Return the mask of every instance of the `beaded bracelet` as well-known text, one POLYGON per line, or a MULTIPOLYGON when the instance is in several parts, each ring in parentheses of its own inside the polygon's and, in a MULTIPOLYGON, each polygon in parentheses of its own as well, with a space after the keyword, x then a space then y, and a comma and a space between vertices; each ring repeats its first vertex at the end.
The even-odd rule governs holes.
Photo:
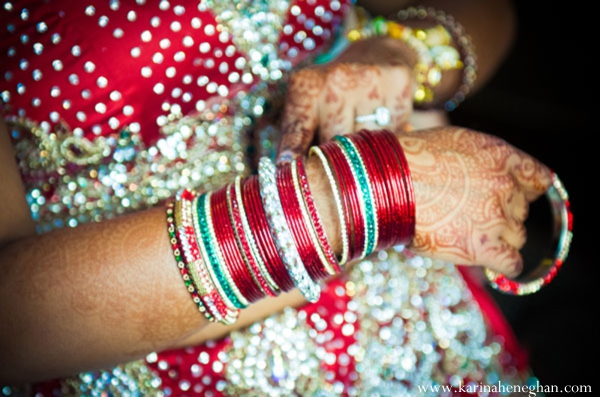
POLYGON ((170 201, 167 205, 167 229, 172 250, 178 267, 186 288, 190 294, 194 303, 196 304, 199 311, 204 314, 209 321, 215 321, 213 316, 202 301, 198 293, 197 289, 189 275, 184 259, 181 253, 180 244, 176 234, 176 230, 174 212, 176 201, 170 201))
POLYGON ((449 15, 443 12, 432 8, 418 7, 410 7, 400 11, 394 16, 387 19, 380 16, 373 18, 361 7, 356 7, 358 26, 336 41, 334 47, 335 53, 327 55, 327 60, 340 54, 343 49, 350 43, 371 37, 385 36, 403 41, 417 53, 417 61, 413 69, 416 83, 416 87, 413 97, 415 107, 429 108, 434 100, 433 90, 441 81, 443 71, 460 69, 463 71, 461 83, 451 98, 444 103, 444 109, 451 112, 463 101, 475 82, 477 67, 475 52, 470 36, 465 33, 464 28, 449 15), (401 23, 411 19, 428 20, 435 24, 432 28, 414 29, 401 23), (458 50, 452 46, 452 42, 457 46, 458 50))
MULTIPOLYGON (((465 98, 473 86, 476 79, 477 69, 477 61, 474 48, 470 36, 466 34, 463 26, 459 23, 451 16, 442 11, 429 7, 424 7, 410 7, 404 10, 399 10, 396 16, 399 21, 405 21, 409 19, 429 20, 443 26, 446 32, 450 34, 454 42, 459 48, 460 55, 463 65, 461 65, 463 72, 461 83, 457 90, 452 97, 444 103, 445 110, 450 111, 454 110, 465 98)), ((443 47, 435 44, 430 47, 432 52, 435 56, 436 62, 445 62, 446 53, 443 47)), ((427 35, 424 31, 420 31, 426 34, 424 39, 427 40, 427 35)))

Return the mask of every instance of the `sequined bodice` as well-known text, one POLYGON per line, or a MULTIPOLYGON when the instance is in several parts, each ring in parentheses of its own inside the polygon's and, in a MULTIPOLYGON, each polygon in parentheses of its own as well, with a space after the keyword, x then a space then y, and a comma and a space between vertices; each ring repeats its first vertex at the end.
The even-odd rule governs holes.
MULTIPOLYGON (((272 155, 278 128, 264 121, 292 69, 307 61, 330 42, 350 4, 334 0, 167 1, 161 0, 64 2, 51 0, 41 5, 34 1, 4 2, 0 14, 6 31, 0 39, 3 55, 0 93, 32 213, 40 232, 101 220, 157 205, 181 188, 210 189, 231 181, 236 175, 251 173, 253 155, 272 155)), ((459 271, 451 264, 414 257, 399 247, 360 263, 350 274, 327 285, 319 302, 296 309, 290 308, 223 339, 192 348, 150 354, 145 360, 34 387, 44 396, 54 393, 98 395, 104 391, 120 395, 303 395, 414 395, 416 388, 470 382, 520 381, 522 369, 488 328, 486 319, 459 271)))

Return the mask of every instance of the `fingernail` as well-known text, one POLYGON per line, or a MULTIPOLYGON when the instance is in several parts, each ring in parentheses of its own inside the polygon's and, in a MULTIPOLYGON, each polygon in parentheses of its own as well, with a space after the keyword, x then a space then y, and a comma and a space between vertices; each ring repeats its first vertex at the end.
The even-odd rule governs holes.
POLYGON ((287 150, 285 151, 284 151, 278 156, 276 160, 276 164, 282 164, 290 162, 294 159, 294 156, 292 152, 288 150, 287 150))

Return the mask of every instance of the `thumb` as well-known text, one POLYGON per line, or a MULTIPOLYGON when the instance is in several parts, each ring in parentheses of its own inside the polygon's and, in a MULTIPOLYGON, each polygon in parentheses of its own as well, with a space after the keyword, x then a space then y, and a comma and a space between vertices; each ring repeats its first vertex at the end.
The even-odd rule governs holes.
POLYGON ((291 161, 299 156, 306 154, 314 138, 316 129, 318 124, 318 114, 317 110, 321 91, 321 83, 323 79, 322 73, 317 70, 305 69, 293 75, 290 79, 282 120, 282 134, 279 144, 276 157, 276 163, 279 164, 291 161))

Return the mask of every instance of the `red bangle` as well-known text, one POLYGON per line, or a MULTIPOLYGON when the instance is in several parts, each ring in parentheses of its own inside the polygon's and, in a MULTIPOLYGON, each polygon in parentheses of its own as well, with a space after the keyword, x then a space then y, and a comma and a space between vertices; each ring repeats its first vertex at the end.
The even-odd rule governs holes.
POLYGON ((321 264, 315 247, 310 238, 309 232, 303 218, 301 210, 293 184, 291 168, 291 164, 287 163, 278 167, 276 173, 276 182, 283 209, 284 215, 302 261, 312 279, 316 281, 324 279, 329 275, 325 268, 321 264))
POLYGON ((246 209, 248 220, 264 263, 268 271, 282 291, 287 292, 295 289, 295 285, 291 279, 278 253, 274 242, 271 235, 267 219, 263 207, 260 195, 258 177, 255 174, 243 182, 242 190, 243 192, 243 204, 246 209))
POLYGON ((258 286, 254 281, 251 274, 246 267, 240 252, 237 248, 235 240, 235 235, 230 220, 227 202, 227 186, 214 192, 211 196, 211 209, 213 225, 218 244, 223 255, 224 265, 228 268, 233 281, 243 296, 250 302, 255 302, 265 297, 258 286))
POLYGON ((383 230, 389 230, 389 234, 385 238, 386 242, 386 246, 381 246, 382 250, 396 245, 401 244, 404 226, 403 223, 403 202, 406 202, 404 189, 401 183, 402 173, 397 159, 387 142, 381 139, 382 138, 376 133, 364 130, 359 132, 360 136, 365 139, 374 154, 379 160, 382 171, 382 177, 384 182, 390 217, 389 218, 389 226, 387 227, 380 225, 383 230))
POLYGON ((380 163, 385 160, 380 157, 366 140, 364 136, 360 134, 354 134, 347 137, 352 139, 364 162, 365 167, 369 177, 377 210, 377 220, 379 238, 377 248, 379 250, 391 247, 390 239, 391 230, 390 197, 393 192, 388 192, 388 187, 380 163))
POLYGON ((296 167, 300 194, 310 216, 311 217, 312 225, 314 229, 321 248, 326 259, 335 273, 339 273, 341 271, 341 267, 325 233, 323 225, 312 196, 308 181, 303 158, 299 156, 296 160, 296 167))
POLYGON ((365 221, 361 210, 360 201, 358 194, 358 186, 349 164, 341 149, 336 142, 332 141, 320 146, 323 152, 329 160, 337 179, 340 184, 340 190, 343 204, 347 220, 347 227, 349 246, 349 255, 348 262, 361 256, 364 244, 365 235, 365 221))
POLYGON ((244 260, 254 278, 255 282, 259 284, 263 293, 270 296, 274 297, 278 295, 278 291, 273 289, 266 280, 260 268, 254 258, 250 244, 244 231, 239 206, 236 195, 235 186, 231 185, 228 192, 228 204, 230 219, 234 227, 234 232, 237 244, 244 260))
POLYGON ((403 218, 404 232, 402 238, 401 243, 408 246, 413 240, 415 233, 415 220, 416 214, 414 193, 414 189, 407 161, 402 148, 395 135, 388 131, 383 130, 380 135, 387 140, 388 145, 382 142, 382 147, 387 147, 392 150, 399 162, 402 172, 402 178, 399 180, 404 189, 406 199, 403 205, 403 218))
MULTIPOLYGON (((205 268, 206 264, 200 254, 198 243, 195 232, 195 225, 188 225, 180 231, 185 233, 188 243, 196 248, 198 255, 190 265, 193 266, 196 273, 203 283, 202 287, 205 293, 198 295, 207 308, 207 309, 214 308, 217 312, 210 310, 217 321, 222 321, 228 323, 233 323, 238 315, 239 311, 230 310, 225 303, 216 288, 213 281, 205 268)), ((195 213, 195 203, 196 195, 190 191, 186 190, 181 194, 181 203, 187 202, 193 208, 191 213, 195 213)), ((181 242, 181 234, 180 239, 181 242)))

